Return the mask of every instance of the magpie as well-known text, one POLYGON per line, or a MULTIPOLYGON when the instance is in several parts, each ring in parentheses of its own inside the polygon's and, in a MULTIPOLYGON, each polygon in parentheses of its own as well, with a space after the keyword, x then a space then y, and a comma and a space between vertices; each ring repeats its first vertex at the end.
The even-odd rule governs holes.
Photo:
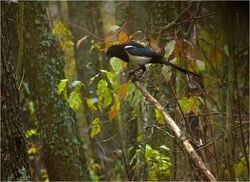
POLYGON ((128 66, 131 71, 129 75, 129 77, 134 74, 139 70, 142 70, 141 76, 145 71, 146 69, 145 65, 150 63, 153 64, 163 64, 169 66, 170 66, 181 72, 185 74, 191 74, 199 77, 199 75, 174 64, 165 60, 165 58, 151 49, 144 46, 134 41, 131 41, 131 42, 115 45, 110 46, 107 51, 106 55, 106 59, 107 61, 114 57, 121 59, 123 61, 128 63, 128 66))

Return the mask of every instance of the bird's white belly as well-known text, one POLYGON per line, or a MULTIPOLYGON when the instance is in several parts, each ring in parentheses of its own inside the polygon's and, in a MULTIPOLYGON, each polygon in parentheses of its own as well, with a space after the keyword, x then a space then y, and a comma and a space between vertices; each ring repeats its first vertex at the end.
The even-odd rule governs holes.
POLYGON ((130 55, 132 54, 127 53, 129 57, 129 65, 132 69, 136 69, 140 67, 145 65, 146 64, 150 62, 151 58, 149 57, 138 56, 130 55))

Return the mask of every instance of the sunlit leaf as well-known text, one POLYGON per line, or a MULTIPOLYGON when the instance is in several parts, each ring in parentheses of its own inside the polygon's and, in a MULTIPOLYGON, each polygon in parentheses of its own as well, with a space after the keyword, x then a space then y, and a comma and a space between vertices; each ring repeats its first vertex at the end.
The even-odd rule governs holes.
POLYGON ((108 86, 108 84, 106 80, 103 79, 99 81, 97 87, 98 87, 98 91, 101 92, 108 86))
POLYGON ((79 91, 81 88, 85 86, 81 81, 77 80, 75 81, 73 81, 72 84, 71 84, 74 89, 75 90, 79 91))
POLYGON ((158 148, 163 149, 165 150, 168 151, 170 150, 166 145, 162 145, 158 148))
POLYGON ((103 94, 104 99, 103 100, 104 106, 105 108, 109 106, 112 102, 112 96, 111 92, 109 88, 105 88, 107 89, 104 89, 103 94))
POLYGON ((114 78, 115 76, 113 72, 106 72, 106 75, 109 81, 113 86, 114 84, 114 78))
POLYGON ((68 83, 68 79, 62 79, 64 80, 60 80, 60 82, 58 86, 57 92, 60 96, 62 92, 66 90, 66 87, 68 83))
POLYGON ((28 149, 28 153, 29 155, 33 155, 37 154, 38 150, 37 146, 33 145, 31 145, 32 146, 28 149))
POLYGON ((118 35, 118 41, 121 43, 125 43, 129 41, 129 38, 127 34, 123 31, 121 31, 118 35))
POLYGON ((99 97, 98 102, 99 109, 101 110, 102 107, 106 108, 108 106, 112 103, 112 96, 111 91, 108 87, 108 82, 105 80, 103 79, 99 81, 97 86, 98 88, 97 92, 98 92, 99 97))
POLYGON ((25 132, 25 137, 27 138, 36 137, 34 136, 39 136, 39 132, 38 134, 37 130, 38 129, 32 128, 26 131, 25 132))
POLYGON ((157 109, 155 109, 155 114, 156 120, 158 124, 163 125, 165 124, 164 119, 162 112, 157 109))
POLYGON ((248 169, 247 168, 246 162, 247 164, 247 162, 245 157, 241 157, 241 158, 238 164, 236 164, 235 169, 235 173, 238 178, 245 174, 247 174, 248 169))
POLYGON ((100 119, 98 118, 94 119, 91 123, 91 128, 92 126, 91 131, 91 135, 90 133, 91 137, 92 138, 93 138, 98 134, 100 133, 101 129, 100 119))
POLYGON ((173 40, 169 42, 165 48, 165 58, 168 60, 170 56, 173 52, 175 48, 176 42, 177 41, 173 40))
POLYGON ((117 92, 118 97, 120 101, 123 100, 123 99, 125 96, 127 92, 128 88, 128 82, 127 82, 123 84, 119 87, 119 88, 117 92))
POLYGON ((28 106, 30 113, 33 114, 35 110, 34 108, 34 104, 33 101, 29 101, 28 106))
POLYGON ((144 137, 144 135, 139 135, 137 138, 137 142, 139 143, 143 141, 144 137))
POLYGON ((94 104, 92 99, 87 99, 86 102, 88 106, 92 111, 96 111, 97 109, 94 104))
POLYGON ((114 70, 116 74, 122 71, 122 61, 117 58, 112 58, 110 62, 113 70, 114 70))
POLYGON ((200 60, 196 60, 196 63, 198 67, 199 71, 204 71, 205 69, 205 63, 204 62, 200 60))
POLYGON ((199 103, 200 103, 198 98, 195 96, 193 96, 188 98, 186 97, 181 97, 178 101, 180 105, 183 112, 186 113, 192 111, 195 113, 197 113, 199 110, 199 103))
POLYGON ((100 70, 100 72, 105 73, 110 83, 113 85, 114 81, 114 73, 106 70, 100 70))
POLYGON ((99 76, 99 73, 97 74, 93 77, 91 78, 89 84, 87 85, 91 85, 95 79, 99 76))
POLYGON ((79 109, 82 104, 82 102, 80 92, 76 91, 72 91, 69 97, 68 102, 71 108, 75 111, 79 109))
POLYGON ((87 35, 81 38, 81 39, 77 41, 77 43, 76 47, 78 48, 89 36, 90 35, 87 35))

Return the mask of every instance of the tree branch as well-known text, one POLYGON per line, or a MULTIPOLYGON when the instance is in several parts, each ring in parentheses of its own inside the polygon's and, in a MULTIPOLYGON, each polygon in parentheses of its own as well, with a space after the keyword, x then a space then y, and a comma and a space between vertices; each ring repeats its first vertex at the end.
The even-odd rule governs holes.
POLYGON ((196 152, 185 136, 180 129, 176 124, 174 120, 165 112, 165 110, 161 104, 137 81, 136 80, 135 84, 137 87, 150 102, 160 111, 161 111, 165 121, 165 123, 173 132, 176 138, 179 139, 182 144, 184 149, 189 155, 197 166, 206 177, 208 181, 216 181, 216 179, 208 169, 205 164, 196 152))

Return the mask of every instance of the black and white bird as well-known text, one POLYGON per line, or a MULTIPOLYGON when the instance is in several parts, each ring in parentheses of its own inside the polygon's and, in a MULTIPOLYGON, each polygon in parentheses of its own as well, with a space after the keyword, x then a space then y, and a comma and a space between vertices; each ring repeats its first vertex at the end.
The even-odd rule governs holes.
POLYGON ((121 59, 123 61, 128 63, 128 66, 131 71, 129 75, 129 77, 139 70, 142 70, 141 76, 143 73, 146 69, 145 65, 148 64, 163 64, 169 66, 170 66, 181 72, 185 74, 191 74, 199 77, 199 75, 174 64, 165 60, 165 58, 161 55, 149 48, 147 48, 137 42, 131 41, 132 42, 122 44, 114 45, 108 48, 106 55, 106 59, 107 61, 114 57, 121 59))

